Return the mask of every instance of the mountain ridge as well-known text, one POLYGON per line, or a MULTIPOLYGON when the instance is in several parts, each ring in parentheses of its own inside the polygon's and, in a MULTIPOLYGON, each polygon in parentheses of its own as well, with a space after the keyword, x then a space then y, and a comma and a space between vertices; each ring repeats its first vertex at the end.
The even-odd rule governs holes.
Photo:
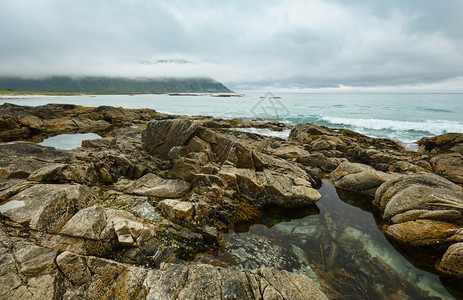
POLYGON ((93 76, 84 77, 54 76, 40 79, 25 79, 17 77, 0 77, 0 90, 8 90, 34 92, 69 93, 234 93, 220 82, 207 78, 134 78, 112 77, 91 77, 93 76))

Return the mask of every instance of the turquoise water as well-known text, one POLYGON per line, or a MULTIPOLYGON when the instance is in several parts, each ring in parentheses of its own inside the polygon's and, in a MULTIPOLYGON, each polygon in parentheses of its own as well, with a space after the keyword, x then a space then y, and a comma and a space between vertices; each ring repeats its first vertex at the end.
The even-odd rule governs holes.
POLYGON ((463 132, 463 94, 294 94, 286 93, 282 94, 274 93, 280 99, 266 98, 259 98, 267 95, 264 93, 252 93, 239 97, 214 97, 210 95, 187 96, 151 95, 115 95, 62 97, 27 99, 0 99, 0 103, 8 102, 25 105, 41 105, 49 103, 65 103, 89 106, 109 105, 127 108, 151 108, 163 113, 197 115, 210 115, 223 118, 250 118, 275 119, 293 124, 303 122, 309 122, 334 128, 347 128, 370 136, 388 138, 410 143, 416 141, 425 136, 432 136, 452 132, 463 132))
POLYGON ((313 279, 331 299, 459 299, 463 296, 461 282, 451 287, 434 274, 415 266, 418 263, 432 265, 433 261, 424 254, 418 256, 416 251, 412 251, 414 255, 404 255, 406 250, 397 245, 391 244, 378 227, 377 221, 372 213, 371 199, 354 194, 336 190, 329 180, 324 180, 319 192, 323 196, 314 206, 303 210, 273 210, 265 212, 259 224, 238 227, 224 236, 226 246, 216 255, 205 255, 198 260, 204 262, 236 269, 248 269, 255 270, 263 266, 276 268, 307 275, 313 279))

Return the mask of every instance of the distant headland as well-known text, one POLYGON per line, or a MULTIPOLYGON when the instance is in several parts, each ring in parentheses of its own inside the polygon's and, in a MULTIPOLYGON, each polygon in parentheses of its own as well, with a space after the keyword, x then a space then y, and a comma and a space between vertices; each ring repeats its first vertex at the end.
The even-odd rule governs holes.
POLYGON ((134 93, 140 94, 145 93, 230 93, 234 92, 221 83, 209 78, 123 78, 101 77, 78 77, 57 76, 38 79, 26 79, 15 77, 0 77, 0 90, 48 93, 134 93))

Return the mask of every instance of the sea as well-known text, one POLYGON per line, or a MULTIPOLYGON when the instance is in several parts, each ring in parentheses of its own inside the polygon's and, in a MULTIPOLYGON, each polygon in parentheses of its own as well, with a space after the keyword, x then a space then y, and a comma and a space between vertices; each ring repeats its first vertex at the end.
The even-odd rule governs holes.
MULTIPOLYGON (((50 103, 60 103, 75 104, 92 107, 106 105, 128 108, 149 108, 164 113, 186 115, 206 115, 221 118, 245 118, 281 121, 293 125, 299 123, 308 122, 333 128, 346 128, 373 137, 393 139, 410 145, 422 138, 453 132, 463 132, 463 94, 428 93, 280 93, 270 92, 252 92, 234 95, 226 94, 168 94, 154 95, 150 94, 136 95, 92 95, 70 96, 0 96, 0 104, 8 102, 14 104, 35 106, 50 103)), ((290 132, 270 133, 256 129, 250 129, 262 134, 269 134, 285 137, 290 132)))

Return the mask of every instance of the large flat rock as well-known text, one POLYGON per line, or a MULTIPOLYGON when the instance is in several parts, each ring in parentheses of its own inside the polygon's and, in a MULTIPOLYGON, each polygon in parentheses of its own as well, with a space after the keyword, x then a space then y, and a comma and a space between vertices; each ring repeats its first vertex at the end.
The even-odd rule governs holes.
POLYGON ((275 299, 327 299, 311 279, 305 276, 285 271, 278 271, 268 268, 262 268, 258 270, 257 274, 221 268, 203 264, 193 265, 184 265, 166 264, 158 270, 150 270, 144 283, 144 288, 147 293, 147 299, 193 299, 262 299, 266 300, 275 299))

